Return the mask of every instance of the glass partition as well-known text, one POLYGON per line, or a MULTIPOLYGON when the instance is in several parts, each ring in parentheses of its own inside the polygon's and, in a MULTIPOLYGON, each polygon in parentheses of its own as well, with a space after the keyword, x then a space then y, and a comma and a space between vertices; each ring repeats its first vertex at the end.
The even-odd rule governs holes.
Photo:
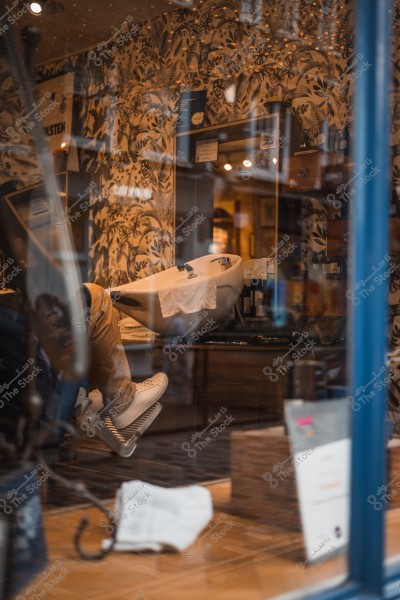
MULTIPOLYGON (((77 430, 77 448, 69 435, 60 440, 51 463, 59 475, 85 480, 92 491, 113 511, 108 520, 97 519, 89 531, 99 539, 120 530, 122 520, 134 514, 113 501, 123 482, 133 481, 173 490, 195 485, 208 490, 214 511, 179 553, 155 558, 142 553, 134 558, 153 579, 140 578, 149 597, 161 597, 170 582, 160 565, 165 559, 182 578, 173 582, 194 597, 264 599, 301 590, 304 595, 334 587, 348 578, 352 416, 371 391, 352 396, 349 391, 350 313, 368 293, 368 284, 352 288, 351 230, 355 193, 374 178, 377 166, 367 156, 360 171, 354 167, 354 92, 356 83, 371 66, 355 48, 353 3, 308 1, 274 2, 195 0, 142 4, 122 1, 117 4, 47 0, 39 16, 11 8, 13 44, 23 45, 28 71, 35 67, 30 101, 19 94, 20 76, 4 45, 2 146, 2 205, 47 258, 46 267, 28 260, 25 282, 8 280, 15 256, 2 247, 3 290, 13 296, 49 280, 64 286, 52 291, 62 303, 83 296, 69 316, 80 349, 88 338, 90 365, 78 378, 67 416, 77 430), (36 128, 46 140, 46 150, 37 150, 36 128), (72 268, 74 281, 65 278, 72 268)), ((58 481, 48 488, 44 511, 80 500, 66 493, 58 481)), ((396 263, 388 254, 375 268, 374 277, 383 279, 396 263)), ((55 380, 64 376, 63 367, 49 362, 55 380)), ((18 231, 7 227, 11 247, 18 243, 18 231)), ((65 584, 69 592, 78 593, 73 578, 65 584)), ((46 356, 54 350, 38 337, 46 356)), ((125 573, 129 586, 138 584, 133 574, 125 573)), ((44 406, 53 392, 42 391, 44 406)), ((398 210, 391 205, 393 228, 398 210)))

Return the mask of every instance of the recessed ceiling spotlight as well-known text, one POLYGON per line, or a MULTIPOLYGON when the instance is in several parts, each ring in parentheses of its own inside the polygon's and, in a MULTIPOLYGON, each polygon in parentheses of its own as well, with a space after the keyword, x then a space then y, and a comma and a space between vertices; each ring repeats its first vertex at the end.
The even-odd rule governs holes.
POLYGON ((42 5, 38 2, 30 2, 28 5, 29 11, 36 16, 41 14, 43 10, 42 5))
POLYGON ((61 1, 57 0, 36 0, 28 3, 28 8, 31 13, 36 16, 42 15, 42 13, 47 14, 54 14, 62 12, 65 10, 65 6, 61 1))
POLYGON ((232 169, 232 165, 229 163, 225 163, 224 165, 224 169, 227 171, 231 171, 232 169))
POLYGON ((249 168, 253 165, 252 164, 251 160, 247 159, 246 159, 244 160, 243 161, 243 165, 248 168, 249 168))

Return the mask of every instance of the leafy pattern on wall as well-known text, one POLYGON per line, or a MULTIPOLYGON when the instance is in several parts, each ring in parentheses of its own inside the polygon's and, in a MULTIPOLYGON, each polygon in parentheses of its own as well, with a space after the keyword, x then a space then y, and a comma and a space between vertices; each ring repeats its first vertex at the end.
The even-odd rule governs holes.
POLYGON ((326 255, 327 249, 327 226, 328 212, 326 204, 315 198, 304 198, 302 201, 302 259, 305 266, 309 265, 312 259, 312 254, 322 255, 326 255))
POLYGON ((173 260, 173 140, 180 92, 189 89, 207 89, 206 126, 266 114, 266 104, 272 100, 290 100, 309 138, 317 134, 324 119, 341 130, 351 121, 351 104, 354 64, 351 27, 352 7, 344 1, 335 21, 328 15, 337 3, 324 1, 324 9, 311 11, 304 2, 292 2, 295 9, 290 13, 284 3, 277 0, 263 3, 263 12, 255 10, 244 13, 240 1, 225 2, 209 0, 202 3, 197 10, 180 9, 141 24, 123 45, 112 56, 104 58, 89 53, 81 64, 80 92, 82 100, 81 123, 82 135, 88 139, 82 157, 84 168, 102 191, 101 202, 94 203, 92 236, 93 270, 92 279, 104 285, 115 284, 147 275, 170 266, 173 260), (225 91, 235 84, 235 100, 229 103, 225 91))
MULTIPOLYGON (((137 278, 168 267, 173 261, 173 140, 180 91, 191 89, 207 89, 206 126, 266 113, 266 103, 272 100, 290 100, 310 140, 317 134, 324 119, 341 130, 351 121, 352 89, 358 64, 354 61, 352 27, 353 8, 350 2, 343 2, 335 20, 330 17, 338 2, 329 0, 311 10, 307 3, 293 0, 290 12, 286 3, 278 0, 264 1, 262 11, 253 7, 247 11, 239 0, 227 2, 207 0, 195 10, 179 9, 135 26, 135 30, 110 57, 97 55, 96 50, 40 67, 37 72, 38 81, 74 68, 76 75, 76 89, 81 101, 80 134, 86 142, 81 152, 82 164, 94 183, 91 240, 93 267, 91 279, 105 285, 116 284, 128 278, 137 278), (235 100, 229 103, 225 91, 235 84, 235 100)), ((317 244, 319 224, 315 218, 315 229, 308 232, 317 244)))
POLYGON ((40 173, 30 134, 18 122, 18 118, 26 113, 16 80, 11 73, 7 64, 0 60, 0 104, 1 108, 0 117, 0 143, 2 147, 0 154, 0 183, 12 179, 18 189, 41 181, 42 177, 40 173))
MULTIPOLYGON (((134 32, 109 58, 98 55, 96 50, 40 67, 37 71, 38 81, 74 68, 77 93, 81 99, 80 132, 85 141, 85 149, 81 151, 82 164, 95 184, 91 227, 93 270, 90 278, 104 285, 116 284, 130 278, 137 278, 168 267, 173 259, 173 139, 180 91, 188 89, 207 89, 206 126, 265 113, 267 103, 273 100, 290 100, 310 140, 317 134, 324 118, 340 130, 351 121, 352 89, 362 58, 354 57, 352 29, 353 8, 351 2, 343 2, 335 20, 331 16, 338 1, 328 0, 318 4, 311 10, 307 2, 292 0, 290 12, 286 2, 269 0, 262 3, 263 10, 257 10, 254 2, 246 12, 239 0, 227 2, 207 0, 197 10, 180 9, 135 26, 134 32), (236 85, 234 102, 228 102, 225 92, 232 84, 236 85)), ((313 217, 313 226, 307 230, 311 247, 319 246, 322 251, 319 217, 313 217)), ((3 171, 12 175, 23 172, 23 159, 14 169, 3 153, 3 171)), ((396 92, 399 85, 394 76, 394 136, 400 128, 396 115, 400 115, 396 92)), ((8 101, 16 95, 11 88, 8 101)), ((6 89, 1 79, 0 90, 6 89)))

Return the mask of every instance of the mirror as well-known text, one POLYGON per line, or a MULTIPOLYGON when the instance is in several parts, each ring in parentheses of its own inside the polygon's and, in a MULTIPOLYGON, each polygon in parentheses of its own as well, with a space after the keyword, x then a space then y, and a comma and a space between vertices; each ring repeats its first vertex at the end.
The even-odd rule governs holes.
POLYGON ((176 262, 185 262, 209 253, 222 252, 239 254, 243 260, 272 256, 276 251, 279 242, 280 224, 285 220, 285 228, 296 220, 295 212, 289 216, 290 194, 280 195, 281 186, 289 183, 289 157, 301 148, 301 129, 292 113, 289 103, 269 103, 267 115, 202 129, 177 133, 175 137, 175 155, 176 159, 175 178, 175 254, 176 262))

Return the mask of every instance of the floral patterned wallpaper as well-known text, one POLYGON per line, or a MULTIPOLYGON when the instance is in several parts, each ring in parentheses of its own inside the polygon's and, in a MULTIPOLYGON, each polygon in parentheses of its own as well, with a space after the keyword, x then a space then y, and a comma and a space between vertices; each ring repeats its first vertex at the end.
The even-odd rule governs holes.
POLYGON ((81 155, 83 169, 89 173, 100 193, 94 203, 92 233, 93 280, 103 285, 115 284, 138 278, 169 267, 173 260, 173 135, 176 124, 179 95, 182 90, 207 89, 205 126, 247 118, 252 115, 265 114, 267 101, 276 100, 290 101, 309 138, 315 138, 324 119, 341 131, 351 120, 351 92, 355 69, 351 28, 352 8, 346 1, 329 0, 310 11, 310 3, 292 0, 293 11, 288 10, 287 3, 276 0, 262 2, 263 10, 255 10, 250 1, 247 11, 241 1, 227 2, 200 0, 195 10, 181 9, 133 27, 127 24, 121 44, 99 45, 87 54, 75 60, 44 67, 37 72, 40 79, 74 65, 78 74, 77 89, 82 100, 81 133, 87 140, 81 155), (234 83, 236 87, 234 102, 228 102, 225 92, 234 83), (337 19, 331 19, 334 8, 338 6, 337 19))
MULTIPOLYGON (((86 53, 43 66, 36 71, 38 81, 71 69, 76 73, 76 91, 80 106, 78 133, 80 138, 82 170, 88 173, 93 184, 91 235, 92 280, 105 286, 119 284, 167 268, 172 264, 174 239, 173 156, 173 135, 176 125, 179 95, 182 90, 207 89, 206 126, 265 114, 267 103, 273 100, 290 101, 307 137, 313 141, 325 119, 341 132, 352 120, 352 92, 355 81, 367 67, 362 56, 354 56, 352 28, 353 4, 345 0, 292 0, 290 5, 280 0, 219 2, 214 0, 199 0, 195 10, 183 9, 163 14, 154 20, 133 25, 127 19, 118 41, 101 44, 86 53), (236 87, 233 102, 225 92, 233 83, 236 87)), ((306 252, 325 251, 326 221, 334 216, 334 209, 308 197, 304 202, 307 221, 305 245, 306 252)), ((34 168, 34 154, 29 149, 24 157, 17 156, 17 149, 11 146, 0 158, 4 176, 19 178, 20 186, 40 179, 34 168)), ((22 108, 14 83, 7 72, 3 72, 0 81, 1 104, 10 108, 0 115, 0 134, 5 142, 8 136, 5 132, 22 108)), ((394 67, 392 103, 392 143, 394 150, 394 182, 400 184, 400 155, 398 151, 400 123, 398 68, 394 67)), ((397 34, 393 40, 393 56, 399 56, 399 40, 397 34)), ((400 288, 393 279, 392 298, 400 288)), ((393 300, 391 304, 396 312, 398 304, 393 300)))
POLYGON ((0 56, 0 143, 2 147, 0 154, 0 185, 8 180, 12 180, 18 188, 24 187, 41 181, 42 177, 39 170, 36 156, 29 133, 22 125, 17 126, 17 119, 25 113, 23 101, 19 92, 19 88, 13 76, 5 59, 0 56))

